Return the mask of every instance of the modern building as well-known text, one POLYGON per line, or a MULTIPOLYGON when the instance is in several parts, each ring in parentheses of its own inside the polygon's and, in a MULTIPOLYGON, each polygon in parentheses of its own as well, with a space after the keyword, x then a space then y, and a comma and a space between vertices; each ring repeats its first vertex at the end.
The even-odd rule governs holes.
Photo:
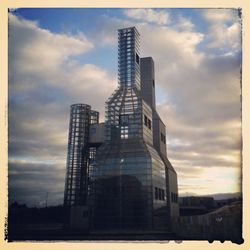
POLYGON ((140 58, 140 35, 135 27, 118 30, 118 87, 106 102, 106 114, 105 123, 98 123, 98 112, 92 111, 90 105, 80 104, 72 105, 70 123, 67 168, 64 205, 68 208, 71 226, 80 225, 84 213, 86 219, 83 223, 93 231, 114 231, 118 232, 129 231, 144 231, 171 230, 171 217, 179 216, 177 175, 167 157, 166 140, 166 130, 165 126, 156 110, 155 99, 155 86, 154 63, 152 57, 140 58))
POLYGON ((87 199, 88 201, 89 165, 96 151, 96 149, 101 143, 90 143, 89 131, 94 127, 99 126, 99 112, 92 110, 90 105, 82 104, 72 104, 70 112, 69 132, 68 141, 68 146, 67 165, 65 183, 64 199, 65 215, 65 226, 79 228, 89 228, 88 204, 87 199))
POLYGON ((89 132, 91 124, 98 124, 99 120, 99 113, 96 111, 92 111, 90 106, 85 104, 72 104, 71 107, 69 129, 68 147, 67 164, 67 169, 65 186, 64 203, 67 206, 87 205, 88 180, 89 172, 88 168, 90 160, 90 155, 93 150, 95 150, 94 145, 91 146, 89 138, 89 132))

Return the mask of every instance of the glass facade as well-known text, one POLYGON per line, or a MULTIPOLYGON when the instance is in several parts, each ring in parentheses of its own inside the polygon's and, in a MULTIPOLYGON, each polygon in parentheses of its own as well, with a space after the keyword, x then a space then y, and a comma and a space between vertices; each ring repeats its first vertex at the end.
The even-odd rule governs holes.
MULTIPOLYGON (((88 209, 88 218, 91 231, 104 231, 149 232, 170 229, 170 215, 178 216, 178 206, 176 199, 178 191, 177 184, 177 176, 171 164, 167 159, 165 139, 165 127, 154 107, 155 93, 152 87, 152 79, 154 79, 154 67, 152 58, 139 58, 139 34, 135 27, 118 30, 118 87, 106 102, 105 119, 105 124, 98 124, 99 116, 98 111, 93 111, 89 105, 81 104, 71 105, 67 166, 64 203, 68 208, 77 207, 88 209)), ((77 217, 74 209, 68 209, 70 218, 77 217)), ((81 210, 78 216, 83 216, 81 210)))
POLYGON ((119 229, 124 230, 128 229, 143 230, 149 230, 165 228, 168 226, 165 171, 165 166, 158 154, 152 146, 145 144, 143 140, 138 140, 132 139, 127 141, 122 140, 116 143, 108 143, 101 146, 98 151, 96 162, 90 166, 91 203, 92 211, 92 228, 106 230, 119 229), (161 190, 161 199, 155 196, 155 188, 161 190))
POLYGON ((96 160, 96 164, 91 167, 91 179, 90 181, 92 185, 92 206, 93 210, 92 227, 95 229, 135 229, 152 228, 152 220, 151 216, 152 210, 152 195, 151 191, 152 187, 151 172, 151 163, 144 144, 134 140, 130 141, 121 141, 121 143, 109 143, 100 148, 98 152, 98 156, 96 160))
POLYGON ((90 202, 91 226, 92 230, 151 230, 164 228, 168 227, 167 214, 166 183, 165 166, 159 155, 153 146, 152 117, 152 111, 150 106, 145 103, 142 97, 140 89, 140 69, 139 46, 139 32, 134 28, 123 29, 118 31, 119 47, 119 86, 106 103, 105 142, 98 148, 95 160, 90 166, 90 202), (160 190, 160 195, 161 199, 155 196, 155 189, 160 190))
POLYGON ((140 59, 139 55, 140 43, 139 38, 140 36, 137 30, 133 27, 129 28, 123 29, 118 30, 118 76, 119 84, 125 86, 130 86, 134 84, 136 87, 140 88, 140 59))
POLYGON ((89 125, 92 123, 99 123, 99 114, 97 111, 93 111, 89 105, 83 104, 72 104, 71 107, 70 116, 69 131, 68 144, 67 167, 65 182, 64 204, 65 206, 82 205, 86 205, 87 200, 88 178, 88 170, 90 154, 90 150, 88 145, 89 141, 89 125))

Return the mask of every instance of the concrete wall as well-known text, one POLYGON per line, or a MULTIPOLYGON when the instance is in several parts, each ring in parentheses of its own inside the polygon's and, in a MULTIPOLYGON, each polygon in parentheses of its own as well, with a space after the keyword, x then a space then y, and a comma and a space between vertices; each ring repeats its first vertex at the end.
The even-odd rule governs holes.
POLYGON ((104 141, 104 123, 101 123, 97 124, 91 124, 89 130, 89 143, 94 143, 92 144, 99 143, 103 143, 104 141))
POLYGON ((161 119, 159 119, 159 136, 158 134, 160 141, 160 152, 163 156, 167 156, 166 140, 166 127, 164 123, 163 123, 161 119), (163 135, 165 139, 164 142, 161 140, 161 134, 163 135))
POLYGON ((172 169, 168 168, 167 170, 169 186, 169 194, 168 194, 170 198, 170 215, 171 217, 175 217, 179 216, 179 206, 178 201, 176 202, 172 202, 171 199, 171 192, 177 194, 178 196, 178 191, 177 174, 172 169))
POLYGON ((165 144, 161 139, 161 134, 166 138, 166 129, 165 125, 160 118, 158 114, 154 109, 153 112, 153 140, 154 146, 160 155, 167 157, 166 139, 165 141, 165 144))
POLYGON ((152 109, 155 109, 155 82, 154 63, 152 57, 145 57, 147 58, 142 58, 140 59, 141 79, 141 88, 143 99, 150 105, 152 109))
POLYGON ((239 210, 239 213, 227 214, 229 215, 210 214, 195 216, 173 217, 172 220, 172 230, 180 237, 185 239, 222 240, 230 240, 241 243, 240 242, 242 239, 242 229, 241 231, 242 224, 242 220, 241 215, 239 210))
POLYGON ((143 134, 143 138, 145 142, 151 145, 153 145, 153 126, 152 111, 150 106, 144 101, 142 101, 142 114, 143 134), (149 120, 150 118, 151 125, 151 129, 147 126, 144 123, 144 115, 146 115, 149 120))

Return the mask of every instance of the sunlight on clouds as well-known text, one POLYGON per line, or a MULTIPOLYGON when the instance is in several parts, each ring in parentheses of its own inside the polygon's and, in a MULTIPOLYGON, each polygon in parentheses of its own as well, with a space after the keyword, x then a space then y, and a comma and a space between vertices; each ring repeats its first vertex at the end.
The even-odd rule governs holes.
POLYGON ((177 138, 172 138, 174 139, 169 140, 169 142, 167 142, 173 146, 180 146, 178 145, 183 146, 190 146, 191 145, 190 142, 186 142, 181 140, 177 138))
MULTIPOLYGON (((239 51, 241 46, 239 37, 240 37, 241 28, 240 25, 239 10, 235 9, 209 9, 202 12, 203 16, 210 24, 209 31, 207 37, 209 39, 208 48, 219 48, 224 51, 227 50, 231 50, 231 54, 233 52, 235 53, 239 51)), ((228 54, 228 51, 226 51, 225 54, 228 54)))
MULTIPOLYGON (((102 65, 96 65, 93 57, 90 62, 81 63, 87 53, 91 58, 94 48, 100 50, 112 49, 117 52, 117 29, 128 26, 136 26, 141 34, 141 56, 152 56, 155 63, 156 91, 162 98, 157 97, 158 111, 166 125, 167 148, 168 156, 178 174, 180 195, 187 193, 204 194, 239 191, 240 181, 241 149, 240 58, 240 25, 236 11, 212 9, 200 12, 207 24, 207 30, 196 29, 198 25, 185 15, 171 16, 171 10, 139 9, 126 9, 120 15, 100 16, 100 26, 92 28, 91 35, 79 32, 75 35, 54 33, 39 27, 39 22, 29 21, 10 14, 9 86, 10 104, 9 108, 10 154, 15 162, 11 172, 16 176, 19 170, 18 163, 29 172, 33 171, 37 173, 39 167, 44 167, 46 174, 51 173, 51 179, 47 182, 58 183, 55 191, 62 192, 64 183, 58 184, 64 178, 55 176, 58 169, 64 174, 66 159, 66 151, 70 103, 87 103, 100 112, 100 120, 104 121, 104 103, 117 85, 116 74, 102 65)), ((29 182, 25 172, 23 176, 31 189, 34 184, 29 182)), ((16 190, 22 186, 19 178, 16 190)))
POLYGON ((195 26, 190 20, 180 15, 178 17, 177 25, 176 23, 176 28, 184 31, 191 31, 195 26))
POLYGON ((196 173, 196 176, 190 178, 187 176, 179 181, 180 187, 180 195, 184 194, 185 192, 189 192, 194 193, 198 195, 203 195, 204 193, 209 194, 221 193, 236 192, 240 192, 240 187, 241 187, 240 183, 241 173, 239 169, 227 168, 228 169, 214 168, 203 169, 202 173, 196 173))
POLYGON ((164 11, 158 11, 151 9, 128 9, 124 11, 124 14, 128 17, 138 20, 155 23, 161 25, 165 25, 169 23, 169 21, 170 21, 168 12, 164 11))
POLYGON ((219 9, 213 8, 215 9, 203 9, 202 12, 203 17, 210 22, 217 22, 215 23, 222 22, 230 21, 234 22, 238 16, 237 11, 236 9, 219 9))
POLYGON ((228 162, 229 165, 234 164, 232 165, 236 164, 235 165, 239 164, 240 160, 240 153, 237 151, 233 151, 232 150, 231 155, 220 155, 219 154, 218 159, 222 159, 223 161, 228 162))
POLYGON ((13 58, 12 62, 15 71, 31 74, 37 74, 41 73, 52 72, 71 56, 85 53, 94 47, 86 38, 83 33, 77 37, 68 36, 64 34, 54 34, 47 30, 39 28, 37 23, 25 20, 17 17, 12 14, 9 14, 10 36, 10 45, 9 56, 13 58), (18 39, 14 38, 18 37, 18 39))
POLYGON ((217 48, 225 46, 226 48, 230 48, 234 50, 238 51, 240 47, 240 43, 239 36, 241 30, 240 29, 240 25, 239 23, 235 23, 228 27, 223 26, 225 25, 216 24, 211 27, 210 34, 212 40, 208 45, 209 48, 217 48))
POLYGON ((76 86, 80 89, 85 89, 89 88, 94 85, 92 84, 94 83, 98 83, 99 81, 100 86, 103 85, 107 86, 110 93, 111 88, 110 90, 109 86, 113 89, 116 85, 114 79, 111 79, 108 73, 108 72, 103 69, 92 64, 86 64, 80 67, 76 67, 72 75, 72 81, 75 82, 79 83, 80 82, 85 83, 78 86, 76 86), (106 80, 109 79, 109 81, 106 80))
POLYGON ((142 25, 138 27, 142 34, 140 38, 144 40, 141 46, 142 56, 152 56, 155 62, 156 78, 157 84, 161 86, 170 81, 169 77, 176 76, 180 76, 179 71, 180 69, 191 68, 197 70, 204 56, 203 53, 197 51, 195 47, 203 41, 203 34, 195 32, 183 31, 181 32, 170 27, 154 27, 147 25, 142 25))
POLYGON ((241 173, 240 169, 234 168, 227 168, 223 169, 219 168, 215 168, 211 169, 206 169, 201 177, 202 179, 211 181, 209 185, 207 185, 207 192, 215 193, 218 192, 238 192, 240 191, 240 187, 239 182, 241 173))

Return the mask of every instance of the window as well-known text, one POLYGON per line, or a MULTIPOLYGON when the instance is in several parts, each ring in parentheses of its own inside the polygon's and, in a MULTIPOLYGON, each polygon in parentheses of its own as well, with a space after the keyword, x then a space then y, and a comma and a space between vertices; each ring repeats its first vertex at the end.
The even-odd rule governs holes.
POLYGON ((137 53, 136 54, 136 62, 139 66, 139 64, 140 59, 137 53))
POLYGON ((146 127, 148 123, 148 119, 146 115, 144 115, 144 124, 146 127))
POLYGON ((121 126, 121 139, 128 139, 128 126, 121 126))
POLYGON ((155 187, 155 199, 158 200, 165 200, 165 191, 163 189, 155 187))
POLYGON ((178 195, 175 193, 171 192, 171 202, 176 203, 178 203, 178 195))
POLYGON ((161 190, 161 199, 164 200, 165 200, 165 192, 162 188, 161 190))
POLYGON ((155 87, 155 82, 153 78, 152 83, 153 87, 155 87))
POLYGON ((155 187, 155 199, 158 199, 158 189, 159 188, 155 187))
POLYGON ((159 200, 162 200, 162 189, 159 189, 159 200))
POLYGON ((160 134, 161 140, 164 144, 166 144, 166 138, 164 134, 162 133, 160 134))
POLYGON ((152 120, 148 119, 148 127, 151 131, 151 121, 152 120))
POLYGON ((144 116, 144 125, 147 126, 151 131, 151 121, 145 114, 144 116))

